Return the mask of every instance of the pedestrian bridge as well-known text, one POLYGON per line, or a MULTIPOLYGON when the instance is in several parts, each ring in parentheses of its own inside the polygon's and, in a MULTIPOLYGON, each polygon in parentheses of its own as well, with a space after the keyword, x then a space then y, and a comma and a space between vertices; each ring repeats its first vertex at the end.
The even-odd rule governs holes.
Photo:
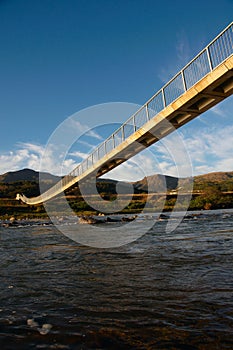
POLYGON ((16 198, 28 204, 33 205, 42 203, 49 200, 63 192, 77 183, 86 179, 92 176, 99 177, 116 167, 136 154, 198 116, 231 95, 233 92, 233 22, 226 28, 191 61, 153 96, 117 130, 91 152, 88 157, 67 175, 62 178, 58 183, 37 197, 29 198, 22 194, 17 194, 16 198))

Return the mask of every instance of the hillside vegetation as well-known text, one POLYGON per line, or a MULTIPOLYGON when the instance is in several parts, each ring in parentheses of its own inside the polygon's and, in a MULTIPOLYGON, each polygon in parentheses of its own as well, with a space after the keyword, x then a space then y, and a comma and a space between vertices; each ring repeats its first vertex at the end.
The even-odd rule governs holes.
MULTIPOLYGON (((177 199, 177 193, 179 193, 179 209, 186 208, 190 195, 190 178, 185 178, 179 179, 175 177, 156 174, 147 177, 139 181, 133 183, 121 182, 122 199, 128 201, 133 185, 133 194, 132 198, 125 208, 123 212, 140 212, 144 207, 147 200, 149 199, 149 206, 147 203, 147 210, 155 210, 161 206, 161 202, 165 200, 164 211, 168 211, 172 209, 177 199)), ((0 216, 4 218, 8 216, 47 216, 42 204, 34 207, 15 201, 16 193, 23 193, 29 197, 37 196, 40 192, 39 187, 39 173, 29 169, 25 169, 15 172, 9 172, 0 176, 0 216)), ((192 198, 188 206, 190 210, 228 208, 233 208, 233 172, 216 172, 194 177, 192 198)), ((82 198, 78 185, 66 191, 67 199, 72 209, 78 214, 95 212, 82 198)), ((116 186, 119 182, 109 179, 97 179, 97 189, 101 197, 107 201, 114 201, 117 197, 117 190, 116 186)), ((49 188, 61 178, 54 176, 48 173, 41 174, 43 189, 49 188)), ((92 197, 92 201, 95 202, 95 198, 87 186, 85 193, 92 197)))

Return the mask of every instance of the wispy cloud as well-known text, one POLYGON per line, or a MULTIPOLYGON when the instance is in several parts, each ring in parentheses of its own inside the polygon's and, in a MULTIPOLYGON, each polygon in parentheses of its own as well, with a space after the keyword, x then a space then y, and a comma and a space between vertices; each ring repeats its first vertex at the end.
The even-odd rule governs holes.
POLYGON ((180 64, 184 66, 185 65, 186 65, 191 58, 191 53, 189 41, 187 35, 184 30, 177 33, 176 50, 177 57, 180 64))
POLYGON ((100 141, 103 141, 103 137, 95 131, 94 130, 90 130, 87 132, 87 136, 94 138, 100 141))
POLYGON ((199 131, 198 135, 194 135, 185 139, 185 143, 191 159, 193 163, 194 173, 197 174, 206 173, 212 171, 233 171, 233 156, 232 158, 233 150, 232 136, 233 134, 233 126, 229 126, 221 127, 217 129, 199 131))
POLYGON ((69 156, 72 156, 76 158, 81 158, 82 160, 86 159, 89 153, 79 152, 81 151, 77 151, 69 153, 69 156))
POLYGON ((165 84, 181 69, 190 61, 191 57, 191 52, 188 38, 185 32, 183 31, 182 31, 176 34, 176 41, 174 47, 174 53, 172 61, 169 59, 167 65, 162 67, 159 73, 159 77, 164 84, 165 84))
POLYGON ((94 145, 89 142, 82 140, 78 139, 80 140, 77 140, 77 143, 85 146, 89 148, 90 149, 96 148, 95 147, 95 145, 94 145))
POLYGON ((200 130, 194 134, 190 128, 189 133, 185 133, 183 141, 178 144, 174 133, 149 148, 150 152, 144 152, 132 158, 132 162, 127 161, 117 168, 105 175, 105 177, 111 177, 115 179, 130 181, 134 181, 155 173, 160 173, 173 176, 183 177, 197 175, 217 171, 233 171, 233 144, 232 140, 233 130, 233 125, 229 126, 219 127, 207 127, 200 130))
POLYGON ((211 112, 216 115, 216 116, 221 118, 222 120, 226 121, 228 120, 232 122, 232 101, 233 103, 232 97, 223 101, 225 102, 223 103, 218 104, 211 109, 211 112))
POLYGON ((14 171, 19 170, 24 168, 28 168, 33 169, 37 171, 46 171, 58 175, 63 175, 71 171, 76 165, 77 167, 77 162, 71 157, 67 158, 63 160, 63 155, 57 156, 56 148, 51 145, 48 149, 45 146, 31 143, 19 143, 15 150, 10 151, 0 155, 0 173, 2 174, 9 171, 14 171), (40 161, 43 159, 43 162, 40 161))
POLYGON ((123 163, 103 176, 103 178, 108 178, 115 179, 121 181, 126 181, 131 182, 142 179, 150 173, 151 174, 153 173, 155 169, 153 165, 152 159, 150 157, 142 155, 138 155, 123 163), (146 173, 145 171, 146 168, 146 173))
POLYGON ((77 120, 71 119, 72 127, 77 129, 79 132, 80 133, 85 134, 90 137, 98 140, 101 141, 103 140, 103 137, 95 130, 90 129, 88 126, 82 123, 81 123, 77 120))

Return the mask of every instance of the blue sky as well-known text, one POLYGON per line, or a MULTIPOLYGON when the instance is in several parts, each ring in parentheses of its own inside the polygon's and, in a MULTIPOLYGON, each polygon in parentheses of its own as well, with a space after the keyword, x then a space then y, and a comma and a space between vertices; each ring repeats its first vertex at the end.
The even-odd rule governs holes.
MULTIPOLYGON (((212 1, 214 0, 189 2, 185 1, 118 0, 33 0, 0 0, 0 43, 1 47, 0 66, 0 89, 1 93, 0 114, 1 120, 0 137, 1 141, 0 156, 0 173, 28 167, 37 170, 46 144, 53 131, 69 116, 83 109, 94 105, 112 102, 125 102, 141 105, 148 99, 232 21, 233 0, 212 1)), ((233 100, 231 96, 225 101, 179 130, 190 155, 194 175, 208 172, 233 170, 232 120, 233 100)), ((157 160, 160 164, 160 170, 167 174, 175 175, 174 166, 161 145, 152 146, 151 151, 157 154, 157 160)), ((88 150, 80 142, 69 152, 63 169, 68 172, 79 162, 88 150)), ((59 174, 59 160, 52 153, 44 170, 59 174)), ((142 154, 138 159, 146 165, 146 173, 150 174, 158 170, 153 160, 142 154)), ((125 164, 124 179, 132 179, 132 166, 125 164)), ((120 178, 123 171, 116 172, 114 176, 120 178)), ((109 116, 105 122, 112 122, 109 116)))

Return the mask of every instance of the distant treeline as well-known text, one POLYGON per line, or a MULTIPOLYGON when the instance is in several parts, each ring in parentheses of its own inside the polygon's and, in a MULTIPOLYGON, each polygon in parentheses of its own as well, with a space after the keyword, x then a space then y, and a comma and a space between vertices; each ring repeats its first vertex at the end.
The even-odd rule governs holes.
MULTIPOLYGON (((160 210, 162 202, 164 211, 172 210, 177 200, 177 194, 179 191, 179 205, 178 209, 182 210, 188 206, 190 210, 233 208, 233 172, 225 172, 223 173, 213 173, 194 177, 193 193, 190 202, 190 195, 186 193, 187 179, 181 179, 179 182, 177 178, 169 177, 165 177, 167 192, 162 194, 162 180, 165 178, 160 175, 154 175, 129 185, 134 188, 134 195, 129 203, 127 196, 129 184, 122 182, 121 185, 124 190, 125 195, 126 205, 123 212, 133 213, 143 211, 146 201, 148 211, 160 210), (147 195, 147 189, 148 181, 159 188, 158 192, 149 197, 147 195)), ((32 206, 26 205, 15 200, 16 193, 22 193, 29 197, 39 196, 40 192, 38 181, 22 180, 8 183, 0 182, 0 216, 3 217, 11 215, 16 216, 45 216, 46 214, 43 205, 32 206)), ((79 186, 77 185, 66 191, 67 199, 72 209, 79 214, 97 212, 87 204, 83 199, 80 193, 79 186)), ((101 197, 107 201, 114 201, 118 195, 116 189, 117 181, 104 179, 97 182, 97 190, 101 197)), ((92 200, 95 201, 94 195, 92 200)), ((91 190, 89 195, 92 195, 91 190)))

